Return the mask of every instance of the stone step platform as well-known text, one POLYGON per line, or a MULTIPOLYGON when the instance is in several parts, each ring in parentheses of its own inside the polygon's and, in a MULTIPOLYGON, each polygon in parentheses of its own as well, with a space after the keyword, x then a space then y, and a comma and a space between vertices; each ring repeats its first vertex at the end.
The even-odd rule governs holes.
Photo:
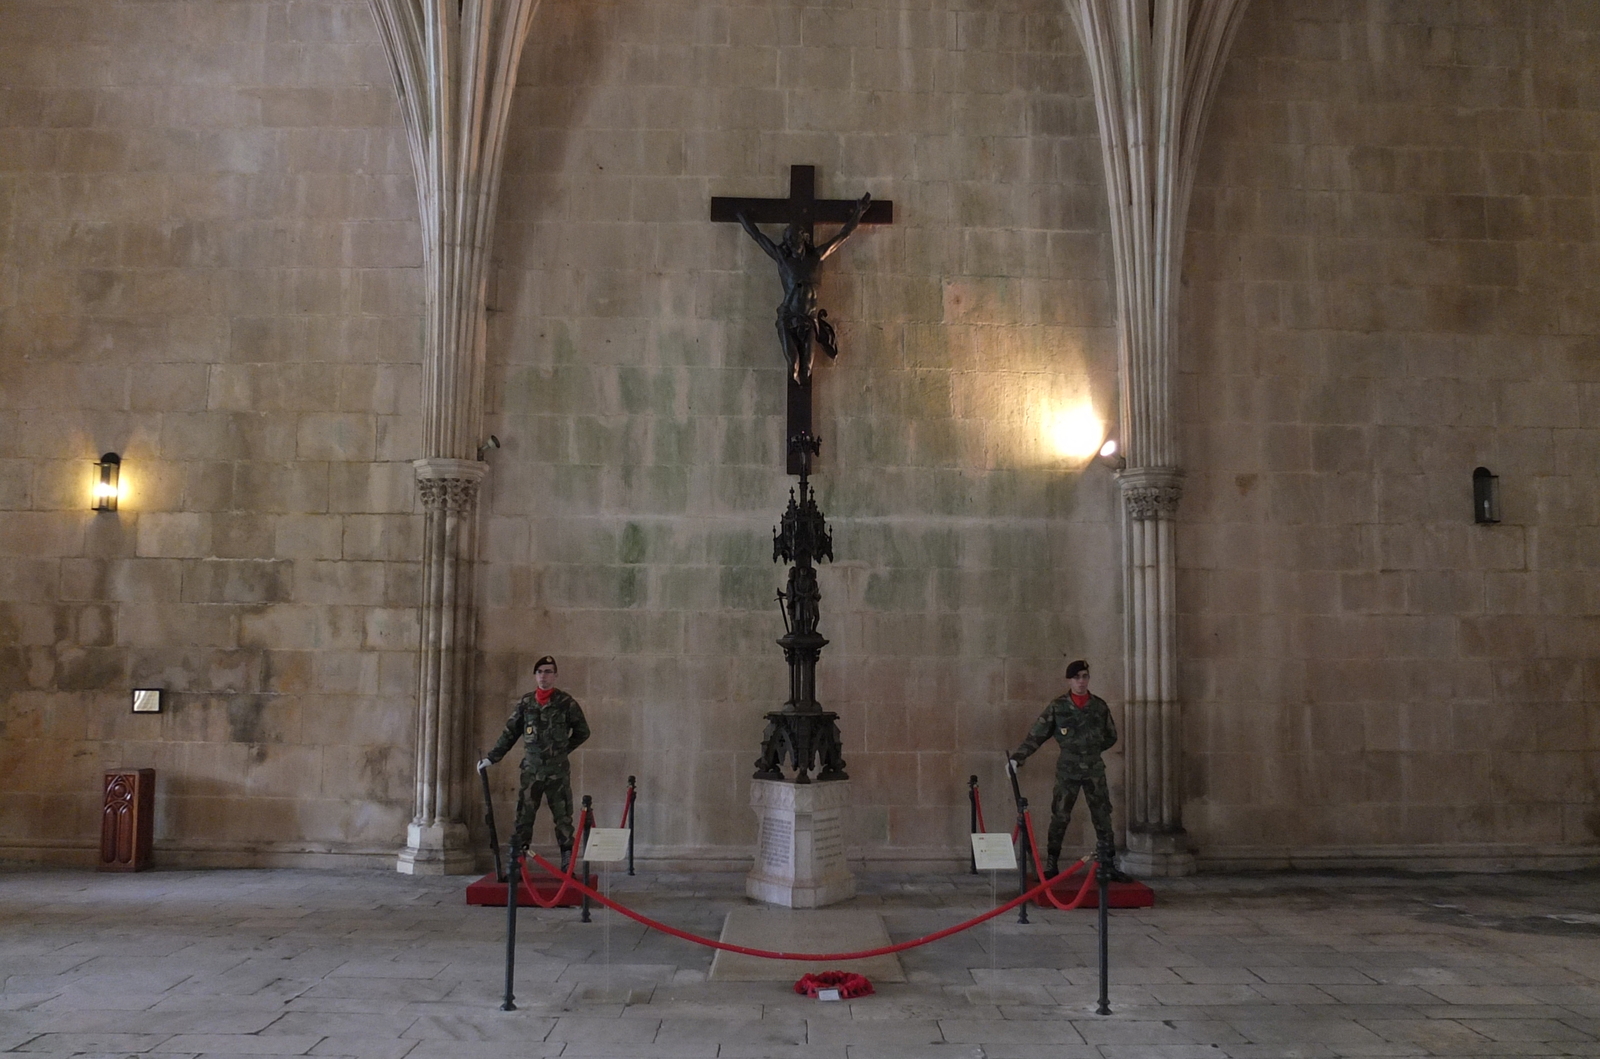
MULTIPOLYGON (((499 881, 494 873, 490 872, 480 879, 468 885, 466 892, 466 904, 471 905, 505 907, 507 899, 507 884, 499 881)), ((562 877, 540 870, 530 869, 527 874, 532 881, 540 899, 548 902, 559 890, 562 877)), ((518 904, 525 907, 536 907, 527 882, 523 881, 519 884, 518 904)), ((556 907, 574 907, 581 904, 582 895, 572 891, 558 902, 556 907)), ((591 873, 586 882, 592 888, 597 887, 597 877, 591 873)))
MULTIPOLYGON (((726 915, 720 941, 749 948, 794 953, 842 953, 866 951, 891 945, 882 914, 872 909, 821 909, 737 908, 726 915)), ((891 953, 854 960, 817 961, 769 959, 720 949, 714 954, 708 979, 715 982, 794 982, 807 973, 831 970, 856 972, 876 983, 908 981, 898 956, 891 953)))
MULTIPOLYGON (((1151 888, 1139 881, 1125 882, 1112 881, 1108 888, 1108 909, 1148 908, 1155 906, 1155 894, 1151 888)), ((1051 892, 1061 901, 1069 901, 1076 896, 1082 884, 1083 876, 1079 873, 1057 881, 1051 888, 1051 892)), ((1098 895, 1098 886, 1092 886, 1079 910, 1097 910, 1099 906, 1098 895)), ((1042 893, 1035 903, 1041 907, 1051 909, 1055 907, 1042 893)))

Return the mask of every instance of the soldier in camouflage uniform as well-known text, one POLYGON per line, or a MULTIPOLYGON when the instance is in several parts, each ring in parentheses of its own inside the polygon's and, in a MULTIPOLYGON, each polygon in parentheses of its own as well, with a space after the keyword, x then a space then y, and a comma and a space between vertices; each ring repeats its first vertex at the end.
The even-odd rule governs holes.
POLYGON ((512 841, 519 850, 528 848, 535 818, 542 797, 547 799, 564 868, 571 856, 574 834, 569 754, 587 739, 591 733, 579 704, 571 695, 554 687, 557 670, 555 659, 546 655, 535 664, 536 690, 522 697, 515 707, 500 738, 479 765, 481 769, 499 761, 521 737, 524 746, 516 820, 512 841))
POLYGON ((1107 703, 1088 691, 1089 669, 1087 661, 1072 661, 1065 671, 1070 691, 1051 702, 1031 727, 1026 738, 1009 757, 1019 765, 1048 739, 1053 737, 1060 747, 1051 811, 1045 866, 1046 876, 1055 876, 1065 834, 1080 788, 1084 793, 1097 839, 1097 856, 1113 878, 1126 878, 1114 868, 1115 842, 1112 827, 1112 810, 1102 753, 1116 743, 1118 736, 1107 703))

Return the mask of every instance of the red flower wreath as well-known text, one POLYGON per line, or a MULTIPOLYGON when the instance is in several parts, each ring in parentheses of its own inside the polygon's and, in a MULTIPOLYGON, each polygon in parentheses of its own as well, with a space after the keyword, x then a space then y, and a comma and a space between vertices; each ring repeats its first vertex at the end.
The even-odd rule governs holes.
POLYGON ((873 994, 875 990, 869 980, 864 976, 853 972, 843 971, 825 971, 818 973, 808 973, 794 984, 794 992, 815 998, 820 990, 838 988, 840 999, 850 999, 873 994))

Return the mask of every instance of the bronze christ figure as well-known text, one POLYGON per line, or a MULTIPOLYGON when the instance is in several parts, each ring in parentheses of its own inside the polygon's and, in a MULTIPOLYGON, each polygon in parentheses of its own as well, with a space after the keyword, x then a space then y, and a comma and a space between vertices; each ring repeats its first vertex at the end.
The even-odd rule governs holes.
POLYGON ((816 343, 833 359, 838 353, 834 329, 827 319, 827 311, 818 306, 817 290, 820 283, 822 263, 855 231, 872 200, 868 192, 857 202, 851 215, 835 235, 819 247, 813 243, 809 227, 789 222, 779 244, 768 238, 742 210, 735 217, 747 233, 777 263, 785 297, 777 310, 776 327, 791 379, 801 387, 809 384, 816 343))

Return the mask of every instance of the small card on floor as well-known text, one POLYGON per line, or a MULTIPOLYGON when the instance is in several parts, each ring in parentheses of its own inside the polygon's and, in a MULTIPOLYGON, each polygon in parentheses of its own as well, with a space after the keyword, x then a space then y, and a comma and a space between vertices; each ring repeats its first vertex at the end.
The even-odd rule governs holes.
POLYGON ((826 988, 818 990, 817 997, 818 1001, 837 1001, 841 1000, 840 990, 837 988, 826 988))

